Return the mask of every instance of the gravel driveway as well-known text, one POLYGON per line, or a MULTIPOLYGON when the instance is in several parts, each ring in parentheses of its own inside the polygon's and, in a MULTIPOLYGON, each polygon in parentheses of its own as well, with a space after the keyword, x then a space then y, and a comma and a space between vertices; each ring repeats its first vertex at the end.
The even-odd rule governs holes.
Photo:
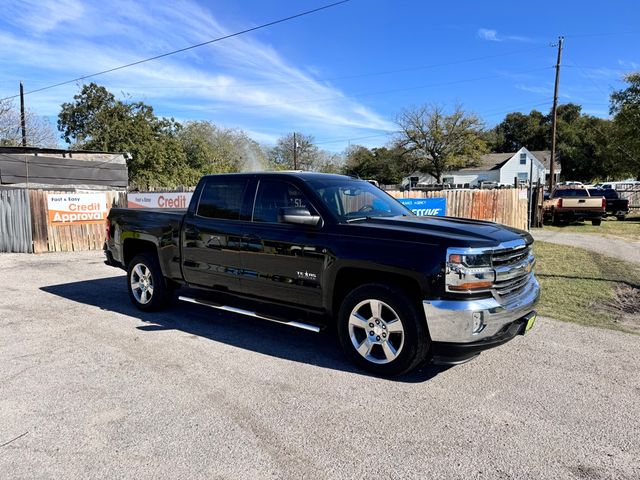
POLYGON ((541 229, 531 229, 531 233, 535 240, 540 240, 563 245, 574 246, 624 260, 640 263, 640 238, 638 241, 621 239, 603 235, 583 233, 565 232, 552 231, 541 229))
POLYGON ((640 479, 640 336, 583 327, 542 318, 530 334, 484 354, 472 362, 445 370, 428 367, 410 377, 388 380, 363 375, 344 360, 333 338, 179 303, 164 314, 142 314, 129 305, 123 272, 103 265, 100 252, 40 255, 0 254, 0 472, 4 479, 97 478, 238 478, 255 479, 396 478, 640 479))

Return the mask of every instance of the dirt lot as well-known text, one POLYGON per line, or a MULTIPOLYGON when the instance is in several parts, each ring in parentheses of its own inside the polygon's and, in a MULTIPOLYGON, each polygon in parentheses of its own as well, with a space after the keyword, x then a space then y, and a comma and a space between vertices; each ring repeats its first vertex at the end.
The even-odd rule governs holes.
POLYGON ((101 252, 41 255, 0 255, 0 470, 2 478, 417 478, 515 478, 640 479, 640 336, 541 319, 532 332, 465 365, 444 370, 428 367, 416 374, 392 381, 366 376, 344 360, 333 338, 181 304, 162 314, 141 314, 129 305, 122 272, 102 264, 101 252))

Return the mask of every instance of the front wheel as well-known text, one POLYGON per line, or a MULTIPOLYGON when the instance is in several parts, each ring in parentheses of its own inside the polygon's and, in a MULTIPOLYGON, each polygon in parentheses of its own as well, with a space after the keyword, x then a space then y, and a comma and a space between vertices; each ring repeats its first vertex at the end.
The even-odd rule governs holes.
POLYGON ((399 289, 390 285, 382 284, 367 284, 356 288, 342 302, 338 317, 338 330, 340 342, 348 358, 360 367, 377 375, 388 376, 398 375, 410 371, 425 360, 430 342, 424 319, 417 307, 416 302, 399 289))
POLYGON ((159 310, 167 305, 169 300, 169 292, 158 261, 154 255, 148 253, 144 253, 133 258, 129 264, 127 272, 127 277, 128 291, 131 302, 139 309, 145 311, 159 310))

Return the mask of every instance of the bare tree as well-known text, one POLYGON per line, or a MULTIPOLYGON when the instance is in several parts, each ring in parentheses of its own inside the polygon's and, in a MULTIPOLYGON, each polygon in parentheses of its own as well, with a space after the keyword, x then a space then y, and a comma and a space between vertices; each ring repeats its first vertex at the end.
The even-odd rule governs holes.
POLYGON ((397 118, 397 122, 400 127, 400 136, 397 141, 399 147, 403 149, 404 154, 408 159, 408 164, 415 170, 420 170, 433 175, 441 184, 443 173, 458 168, 474 165, 481 156, 488 151, 487 143, 480 136, 483 124, 476 115, 464 111, 461 106, 457 105, 452 113, 447 115, 442 107, 431 105, 424 105, 403 110, 397 118))
MULTIPOLYGON (((57 144, 57 136, 54 128, 50 122, 44 117, 39 116, 28 109, 25 113, 25 120, 27 136, 27 143, 29 146, 42 147, 55 147, 57 144)), ((19 109, 15 107, 12 103, 8 101, 0 102, 0 145, 7 146, 18 146, 22 144, 22 135, 19 109)))

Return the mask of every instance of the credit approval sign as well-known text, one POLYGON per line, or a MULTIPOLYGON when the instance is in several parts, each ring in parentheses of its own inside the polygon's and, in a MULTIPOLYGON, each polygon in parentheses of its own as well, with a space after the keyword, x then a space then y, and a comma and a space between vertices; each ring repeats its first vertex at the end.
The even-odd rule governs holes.
POLYGON ((87 224, 97 224, 104 223, 107 217, 108 211, 106 194, 102 193, 67 193, 63 194, 47 194, 48 218, 48 223, 53 226, 87 224))
POLYGON ((184 209, 188 208, 193 192, 155 192, 151 193, 131 193, 127 194, 128 208, 156 208, 179 209, 184 209))

